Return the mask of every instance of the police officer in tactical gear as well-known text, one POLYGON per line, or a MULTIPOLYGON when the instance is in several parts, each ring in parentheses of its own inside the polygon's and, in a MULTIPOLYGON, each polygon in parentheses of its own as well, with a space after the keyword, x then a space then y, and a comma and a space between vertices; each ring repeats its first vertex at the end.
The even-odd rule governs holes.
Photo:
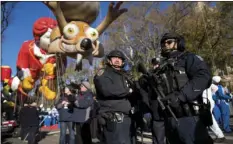
MULTIPOLYGON (((142 89, 143 88, 146 93, 147 91, 147 95, 149 100, 149 105, 150 111, 152 115, 152 125, 151 129, 152 135, 153 144, 165 144, 166 140, 165 135, 164 116, 164 114, 161 108, 160 106, 159 108, 159 102, 158 104, 156 93, 153 92, 149 85, 147 78, 146 79, 144 75, 141 75, 143 76, 139 78, 139 82, 142 89)), ((164 59, 159 60, 158 58, 154 58, 151 60, 152 68, 150 71, 151 73, 155 73, 158 69, 163 60, 164 59)))
POLYGON ((214 142, 208 134, 206 127, 207 123, 203 121, 203 103, 202 94, 204 90, 210 86, 211 82, 211 75, 209 70, 206 64, 201 57, 192 53, 185 51, 185 42, 183 37, 175 33, 167 33, 162 36, 161 42, 161 55, 167 59, 164 61, 172 61, 171 65, 172 65, 171 69, 167 68, 165 72, 169 83, 169 89, 171 90, 166 92, 166 97, 162 99, 163 102, 171 107, 177 118, 172 117, 168 112, 165 112, 167 119, 165 120, 166 136, 170 144, 205 144, 211 144, 214 142), (199 104, 198 106, 194 104, 199 104))
POLYGON ((117 50, 113 50, 106 56, 107 60, 106 64, 107 64, 105 68, 99 70, 94 78, 94 82, 97 96, 96 97, 100 105, 99 114, 98 119, 103 128, 103 133, 104 137, 101 141, 107 144, 131 144, 131 140, 130 131, 131 120, 129 116, 131 108, 131 105, 128 98, 133 90, 129 88, 129 84, 123 74, 123 70, 122 69, 124 65, 125 57, 122 52, 117 50))

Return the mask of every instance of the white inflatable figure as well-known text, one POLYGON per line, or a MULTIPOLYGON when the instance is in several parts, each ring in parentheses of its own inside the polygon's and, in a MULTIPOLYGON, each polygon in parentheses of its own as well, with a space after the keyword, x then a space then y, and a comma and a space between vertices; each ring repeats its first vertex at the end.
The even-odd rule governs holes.
POLYGON ((220 138, 224 138, 224 135, 221 129, 220 129, 218 124, 214 117, 213 112, 212 114, 213 110, 213 109, 215 105, 215 103, 212 97, 213 93, 214 95, 215 93, 218 89, 218 88, 219 87, 214 84, 212 84, 208 89, 204 90, 202 95, 204 103, 207 103, 207 99, 209 100, 210 104, 210 110, 212 115, 212 119, 213 123, 212 126, 210 126, 211 131, 217 136, 215 137, 222 139, 220 138))

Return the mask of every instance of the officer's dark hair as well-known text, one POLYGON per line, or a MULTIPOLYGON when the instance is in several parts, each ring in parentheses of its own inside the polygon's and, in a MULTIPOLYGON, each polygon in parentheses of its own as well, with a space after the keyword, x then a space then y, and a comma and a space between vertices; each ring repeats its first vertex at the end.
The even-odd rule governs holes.
POLYGON ((118 57, 122 59, 122 68, 125 64, 125 62, 126 58, 124 54, 122 54, 124 53, 119 50, 112 50, 112 52, 111 50, 107 56, 106 55, 107 61, 106 60, 107 64, 109 59, 110 61, 111 57, 118 57))
POLYGON ((165 33, 162 37, 160 43, 162 47, 165 43, 164 44, 165 40, 169 39, 173 39, 177 40, 177 50, 182 51, 186 50, 185 49, 185 40, 183 36, 179 35, 176 33, 165 33))

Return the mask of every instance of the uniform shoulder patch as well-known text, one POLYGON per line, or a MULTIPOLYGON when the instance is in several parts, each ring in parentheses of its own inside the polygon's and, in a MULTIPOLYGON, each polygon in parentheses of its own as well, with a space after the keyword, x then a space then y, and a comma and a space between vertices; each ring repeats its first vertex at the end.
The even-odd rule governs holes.
POLYGON ((97 76, 99 76, 103 75, 103 74, 105 70, 102 68, 97 71, 97 76))
POLYGON ((197 55, 196 55, 199 60, 204 61, 204 60, 201 56, 197 55))

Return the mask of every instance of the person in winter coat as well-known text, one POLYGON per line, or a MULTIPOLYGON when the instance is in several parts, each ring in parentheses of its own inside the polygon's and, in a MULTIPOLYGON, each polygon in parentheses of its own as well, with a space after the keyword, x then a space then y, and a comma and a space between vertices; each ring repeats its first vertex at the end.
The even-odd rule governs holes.
POLYGON ((35 144, 36 142, 36 133, 38 132, 39 126, 39 113, 37 109, 37 104, 32 100, 28 100, 24 105, 24 106, 20 111, 19 118, 21 126, 21 140, 27 140, 28 142, 28 144, 35 144))
POLYGON ((91 108, 94 102, 93 96, 93 92, 92 94, 90 83, 86 81, 83 81, 80 85, 78 94, 76 95, 74 105, 74 112, 73 119, 75 123, 76 127, 76 133, 77 143, 80 144, 92 144, 92 141, 90 127, 90 114, 91 108))
POLYGON ((73 95, 71 93, 69 88, 67 87, 66 86, 64 93, 61 97, 57 104, 55 105, 57 110, 58 110, 59 115, 60 129, 60 137, 59 144, 66 144, 66 131, 68 126, 69 134, 69 144, 74 144, 75 142, 75 135, 73 125, 73 118, 74 112, 72 107, 70 107, 71 101, 70 103, 69 99, 72 99, 73 95))

